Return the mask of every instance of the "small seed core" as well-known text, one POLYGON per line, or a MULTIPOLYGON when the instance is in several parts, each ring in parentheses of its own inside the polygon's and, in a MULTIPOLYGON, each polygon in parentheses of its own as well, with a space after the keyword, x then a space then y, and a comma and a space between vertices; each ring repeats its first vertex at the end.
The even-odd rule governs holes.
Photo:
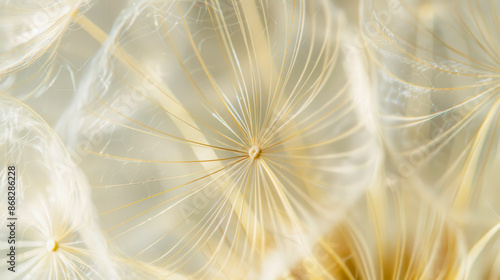
POLYGON ((56 251, 58 247, 58 243, 53 239, 51 239, 47 241, 47 245, 46 246, 48 251, 50 252, 54 252, 56 251))
POLYGON ((249 151, 249 153, 250 157, 254 159, 259 157, 261 153, 261 151, 260 147, 256 146, 253 146, 249 151))

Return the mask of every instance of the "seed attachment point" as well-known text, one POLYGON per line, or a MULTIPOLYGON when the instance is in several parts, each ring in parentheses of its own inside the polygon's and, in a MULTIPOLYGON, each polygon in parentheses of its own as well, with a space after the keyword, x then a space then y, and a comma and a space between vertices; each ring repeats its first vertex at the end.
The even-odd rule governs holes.
POLYGON ((260 147, 256 146, 253 146, 249 151, 249 156, 254 159, 259 157, 262 151, 261 151, 260 147))
POLYGON ((49 252, 55 252, 58 248, 58 243, 53 239, 51 239, 47 241, 46 247, 49 252))

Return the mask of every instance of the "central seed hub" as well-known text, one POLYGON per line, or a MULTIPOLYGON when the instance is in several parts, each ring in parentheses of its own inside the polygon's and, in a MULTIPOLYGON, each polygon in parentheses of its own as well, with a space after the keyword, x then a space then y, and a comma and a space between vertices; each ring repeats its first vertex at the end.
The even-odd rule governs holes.
POLYGON ((261 151, 260 147, 256 146, 253 146, 249 151, 249 153, 250 157, 254 159, 259 157, 262 151, 261 151))
POLYGON ((47 250, 50 252, 54 252, 56 251, 58 247, 58 243, 55 240, 51 239, 49 241, 48 239, 46 246, 47 246, 47 250))

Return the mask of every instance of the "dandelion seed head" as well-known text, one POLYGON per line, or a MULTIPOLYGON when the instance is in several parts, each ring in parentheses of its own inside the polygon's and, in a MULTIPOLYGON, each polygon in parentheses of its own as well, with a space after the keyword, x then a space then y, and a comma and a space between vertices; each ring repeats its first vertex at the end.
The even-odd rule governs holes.
POLYGON ((404 189, 400 183, 397 188, 389 189, 384 185, 368 192, 369 199, 359 202, 353 215, 348 214, 339 226, 334 227, 333 231, 321 237, 312 252, 310 257, 304 258, 299 267, 290 271, 293 279, 312 279, 316 276, 330 275, 335 279, 400 279, 411 278, 434 279, 440 278, 447 279, 470 279, 463 276, 466 270, 464 265, 468 263, 464 241, 459 228, 448 216, 427 203, 419 194, 410 188, 404 189), (435 231, 428 229, 439 228, 435 231))
MULTIPOLYGON (((444 204, 450 204, 459 212, 472 211, 475 217, 489 217, 487 203, 492 201, 492 197, 498 197, 498 189, 493 182, 497 178, 490 172, 500 165, 498 138, 500 104, 498 100, 500 84, 500 53, 498 16, 499 5, 494 1, 459 0, 455 1, 396 1, 401 8, 401 12, 392 14, 391 21, 385 23, 377 16, 390 8, 387 1, 369 0, 363 10, 364 31, 370 56, 376 67, 380 82, 375 90, 380 112, 381 135, 393 158, 399 158, 394 167, 401 177, 418 181, 417 185, 442 199, 444 204)), ((481 229, 486 232, 491 224, 481 229)))
POLYGON ((343 66, 343 41, 339 35, 344 20, 328 1, 247 1, 243 2, 181 1, 176 2, 146 1, 124 13, 103 49, 106 61, 99 60, 85 85, 87 97, 86 113, 92 116, 83 126, 107 123, 114 128, 103 135, 106 141, 86 147, 88 155, 82 165, 92 173, 96 204, 112 243, 118 245, 131 258, 167 270, 180 271, 194 278, 220 278, 218 273, 245 278, 249 270, 259 271, 263 259, 300 248, 322 230, 324 220, 336 220, 340 212, 366 188, 377 162, 375 142, 361 136, 369 134, 359 116, 351 96, 352 82, 343 66), (101 76, 110 77, 107 86, 98 80, 101 76), (156 69, 164 69, 161 75, 155 74, 156 69), (142 34, 140 40, 133 34, 142 34))
MULTIPOLYGON (((110 264, 106 251, 104 238, 96 227, 87 186, 81 172, 72 162, 64 146, 55 132, 43 119, 24 103, 0 92, 0 130, 7 133, 0 143, 0 149, 7 151, 0 155, 0 170, 3 170, 2 180, 6 174, 7 166, 14 166, 16 179, 16 205, 15 214, 19 219, 16 225, 17 237, 16 235, 17 260, 25 265, 17 271, 19 278, 28 278, 31 274, 43 279, 56 279, 64 277, 79 279, 90 279, 101 278, 116 279, 116 273, 110 264), (94 264, 99 258, 99 265, 94 264)), ((4 255, 1 266, 0 278, 5 279, 6 264, 4 255)), ((6 196, 7 189, 0 188, 0 192, 6 196)), ((5 226, 0 231, 4 236, 5 226)), ((6 211, 3 217, 7 216, 6 211)))
POLYGON ((54 63, 57 50, 64 34, 70 25, 73 17, 73 13, 85 4, 86 0, 55 1, 51 0, 33 1, 1 1, 0 18, 0 54, 2 61, 0 68, 0 88, 6 88, 1 79, 14 75, 17 79, 17 83, 13 86, 7 88, 10 95, 21 96, 25 98, 42 94, 54 81, 60 71, 58 64, 54 63))

